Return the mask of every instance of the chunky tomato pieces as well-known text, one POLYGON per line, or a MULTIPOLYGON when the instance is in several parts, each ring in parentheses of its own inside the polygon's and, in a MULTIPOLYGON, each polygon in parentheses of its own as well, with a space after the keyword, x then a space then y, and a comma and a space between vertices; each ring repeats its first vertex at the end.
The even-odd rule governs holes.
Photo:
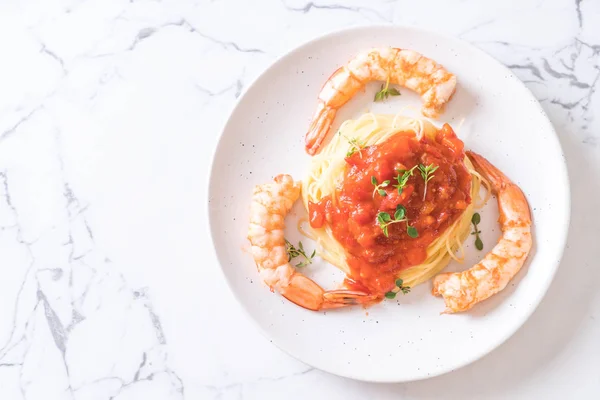
POLYGON ((309 215, 311 226, 318 229, 327 223, 332 227, 333 235, 346 250, 352 277, 357 284, 373 293, 383 294, 394 287, 395 279, 400 271, 425 261, 427 247, 459 217, 471 201, 471 176, 464 164, 464 145, 447 123, 437 132, 435 139, 425 138, 417 140, 413 132, 402 132, 377 145, 367 147, 346 158, 347 165, 344 173, 343 184, 336 194, 337 201, 333 202, 329 196, 316 203, 309 203, 309 215), (390 224, 385 236, 377 216, 381 213, 388 213, 392 218, 399 205, 405 208, 407 221, 390 224), (395 186, 404 172, 418 165, 437 167, 427 185, 420 172, 419 167, 415 168, 400 192, 395 186), (408 236, 407 226, 414 227, 419 235, 415 238, 408 236), (389 184, 376 188, 375 182, 379 185, 389 180, 389 184))

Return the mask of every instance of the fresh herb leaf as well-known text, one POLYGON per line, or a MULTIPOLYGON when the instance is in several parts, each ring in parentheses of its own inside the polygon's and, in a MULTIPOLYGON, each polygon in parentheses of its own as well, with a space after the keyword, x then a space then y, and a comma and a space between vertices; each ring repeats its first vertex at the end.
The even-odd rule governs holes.
POLYGON ((410 287, 406 286, 403 285, 403 280, 398 278, 395 282, 396 287, 392 290, 386 293, 385 292, 385 297, 389 299, 394 299, 400 291, 404 294, 406 294, 410 292, 410 287))
POLYGON ((389 234, 388 227, 394 223, 407 222, 407 233, 410 237, 414 238, 418 236, 417 230, 413 227, 408 225, 408 220, 406 217, 406 208, 402 205, 397 205, 394 215, 393 220, 389 213, 385 212, 379 212, 377 215, 377 221, 385 236, 388 237, 389 234))
POLYGON ((398 89, 392 87, 391 89, 389 86, 389 76, 384 87, 382 83, 380 90, 375 94, 374 99, 375 102, 380 101, 382 101, 386 99, 390 96, 397 96, 401 95, 401 94, 398 89))
POLYGON ((426 166, 422 164, 419 164, 419 170, 423 179, 425 183, 424 191, 423 196, 423 200, 424 202, 426 198, 427 188, 428 182, 436 175, 432 174, 440 167, 433 164, 426 166))
POLYGON ((398 204, 400 205, 397 205, 396 210, 394 215, 394 219, 397 220, 403 220, 406 214, 406 208, 402 205, 398 204))
POLYGON ((346 157, 350 157, 351 156, 356 152, 358 151, 362 159, 362 153, 361 151, 364 147, 364 143, 355 138, 350 140, 349 141, 350 146, 348 152, 347 151, 346 157))
POLYGON ((296 264, 296 267, 304 267, 312 263, 313 259, 317 253, 315 249, 310 256, 310 257, 306 255, 303 244, 300 240, 297 247, 292 244, 286 239, 285 241, 286 245, 286 251, 288 255, 288 262, 297 257, 302 257, 304 260, 296 264))
POLYGON ((389 214, 386 212, 379 212, 377 216, 378 220, 380 223, 384 223, 389 222, 392 220, 390 214, 389 214))
POLYGON ((478 224, 480 223, 481 219, 480 214, 478 213, 474 213, 471 220, 474 226, 474 231, 470 233, 475 236, 475 246, 480 252, 483 248, 483 243, 479 235, 481 232, 478 228, 478 224))
POLYGON ((411 238, 415 238, 418 237, 418 232, 416 228, 412 226, 408 226, 407 229, 407 233, 411 238))
POLYGON ((394 179, 397 181, 397 184, 392 186, 398 189, 398 195, 402 194, 402 192, 407 183, 411 175, 412 177, 413 171, 419 166, 415 166, 409 170, 397 170, 398 174, 394 179))
POLYGON ((362 150, 365 146, 364 143, 356 138, 349 138, 344 135, 342 135, 341 131, 338 131, 338 134, 343 137, 348 141, 349 145, 349 147, 346 154, 346 157, 351 157, 355 152, 359 152, 359 153, 362 159, 362 150))
POLYGON ((387 194, 385 190, 382 189, 386 187, 390 184, 390 180, 386 180, 379 184, 378 183, 374 175, 371 178, 371 182, 375 187, 373 191, 373 197, 374 199, 376 193, 380 194, 382 196, 386 196, 387 194))
POLYGON ((477 235, 475 242, 475 247, 479 250, 481 251, 483 248, 483 243, 480 237, 478 236, 477 235))
POLYGON ((393 223, 392 219, 389 213, 385 212, 379 212, 377 215, 377 221, 385 236, 388 237, 389 233, 388 229, 388 225, 393 223))
POLYGON ((388 299, 394 299, 396 296, 396 292, 390 291, 386 293, 385 292, 385 297, 388 299))

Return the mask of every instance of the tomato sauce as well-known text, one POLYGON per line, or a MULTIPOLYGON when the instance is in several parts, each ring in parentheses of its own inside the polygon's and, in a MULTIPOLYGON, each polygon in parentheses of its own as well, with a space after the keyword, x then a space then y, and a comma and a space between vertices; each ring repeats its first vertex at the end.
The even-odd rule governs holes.
POLYGON ((347 282, 355 289, 366 289, 370 292, 382 295, 395 287, 395 279, 400 271, 423 262, 426 258, 426 249, 441 233, 457 220, 471 201, 471 176, 464 164, 464 144, 455 134, 449 125, 445 124, 437 133, 434 139, 426 138, 417 141, 413 132, 405 132, 397 134, 380 144, 367 147, 346 158, 346 166, 341 187, 336 194, 336 203, 329 196, 316 203, 309 203, 309 217, 312 228, 320 228, 327 222, 332 228, 334 237, 345 248, 353 282, 347 282), (419 168, 415 168, 400 192, 395 186, 403 172, 420 165, 429 166, 438 166, 426 186, 419 168), (386 237, 378 219, 379 213, 387 213, 394 221, 394 215, 399 205, 404 206, 406 221, 388 224, 386 237), (410 237, 408 230, 409 226, 416 229, 417 237, 410 237), (373 177, 379 185, 389 180, 389 185, 375 188, 373 177), (385 195, 378 191, 383 190, 385 195))

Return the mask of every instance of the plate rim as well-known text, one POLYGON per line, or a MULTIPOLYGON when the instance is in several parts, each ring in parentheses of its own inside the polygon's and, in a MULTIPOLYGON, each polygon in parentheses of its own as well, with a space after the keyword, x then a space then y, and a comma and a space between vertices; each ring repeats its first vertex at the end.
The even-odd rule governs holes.
POLYGON ((375 24, 359 24, 353 26, 330 30, 312 37, 300 43, 276 57, 269 65, 253 78, 249 84, 245 87, 228 112, 227 118, 221 126, 216 144, 213 149, 210 160, 210 168, 208 172, 207 189, 207 195, 205 204, 212 249, 218 263, 220 273, 228 289, 251 322, 269 342, 294 359, 317 369, 334 375, 365 382, 384 383, 391 383, 414 382, 428 379, 454 372, 483 358, 500 347, 520 330, 538 308, 548 291, 562 262, 570 228, 571 210, 571 196, 570 181, 566 159, 563 148, 553 124, 537 98, 521 79, 516 76, 506 65, 485 51, 465 40, 449 34, 434 30, 405 25, 375 24), (217 251, 214 232, 216 227, 212 220, 211 211, 211 200, 216 158, 223 144, 224 133, 232 122, 232 117, 240 106, 248 91, 254 87, 259 80, 277 66, 281 61, 321 40, 358 31, 378 30, 378 29, 401 30, 410 30, 419 35, 423 34, 436 36, 445 41, 455 42, 468 47, 483 57, 487 58, 502 68, 527 94, 546 121, 551 132, 553 140, 552 145, 557 147, 561 155, 565 188, 562 201, 565 205, 565 216, 562 220, 561 236, 557 236, 560 250, 548 273, 546 286, 532 302, 530 307, 513 329, 508 331, 501 339, 489 346, 486 350, 465 359, 461 362, 445 368, 432 374, 416 374, 412 377, 392 379, 379 379, 367 378, 352 374, 341 374, 334 370, 310 364, 300 356, 293 353, 274 339, 256 320, 248 308, 239 296, 233 289, 226 275, 223 267, 224 263, 217 251))

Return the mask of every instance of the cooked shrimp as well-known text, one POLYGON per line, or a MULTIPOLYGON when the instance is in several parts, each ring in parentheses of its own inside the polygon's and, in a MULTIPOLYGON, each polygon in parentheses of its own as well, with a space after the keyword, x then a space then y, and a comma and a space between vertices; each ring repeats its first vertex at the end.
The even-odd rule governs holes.
POLYGON ((326 291, 313 281, 297 271, 294 267, 290 265, 284 239, 284 218, 300 195, 301 186, 299 182, 294 182, 290 175, 280 175, 274 178, 274 182, 256 186, 253 193, 250 214, 250 223, 248 237, 252 245, 251 250, 261 276, 264 281, 272 290, 276 290, 289 300, 298 305, 311 310, 316 310, 342 307, 350 305, 370 303, 377 299, 376 296, 357 291, 341 290, 326 291))
POLYGON ((445 313, 452 313, 464 311, 504 289, 508 283, 522 267, 532 247, 531 226, 532 222, 528 203, 521 189, 482 156, 472 152, 467 152, 477 171, 490 182, 492 192, 497 198, 500 214, 499 220, 502 231, 502 235, 495 247, 477 264, 468 270, 458 273, 444 273, 434 277, 432 294, 443 296, 446 307, 445 313))
POLYGON ((317 109, 305 138, 306 152, 312 155, 317 153, 335 118, 336 112, 370 81, 386 81, 406 87, 418 93, 423 100, 422 114, 428 117, 437 118, 455 91, 456 85, 456 77, 439 64, 432 60, 423 56, 415 51, 395 48, 376 48, 358 55, 333 73, 323 86, 319 95, 317 109))

